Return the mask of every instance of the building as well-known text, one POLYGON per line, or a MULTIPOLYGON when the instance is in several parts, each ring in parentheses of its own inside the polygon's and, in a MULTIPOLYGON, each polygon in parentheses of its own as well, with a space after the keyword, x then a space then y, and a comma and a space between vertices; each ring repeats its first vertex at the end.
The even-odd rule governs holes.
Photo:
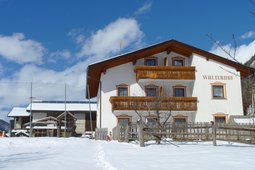
POLYGON ((14 107, 8 115, 10 117, 14 117, 14 129, 11 131, 17 136, 21 135, 28 136, 29 132, 30 126, 32 126, 33 132, 33 136, 63 136, 66 131, 68 136, 79 135, 85 134, 85 132, 90 132, 95 130, 96 124, 96 102, 91 102, 89 105, 89 102, 67 101, 68 102, 60 101, 33 101, 32 105, 30 104, 26 107, 22 108, 18 107, 14 107), (32 124, 30 124, 30 113, 32 113, 32 124), (91 120, 90 117, 90 112, 91 114, 91 120))
POLYGON ((243 111, 240 79, 247 76, 251 73, 250 68, 232 61, 175 40, 170 40, 164 42, 111 58, 106 60, 91 64, 87 67, 87 98, 97 97, 97 127, 106 128, 110 131, 120 122, 127 124, 127 123, 136 122, 139 118, 137 112, 142 113, 144 120, 148 122, 156 117, 154 113, 148 114, 149 111, 158 110, 165 112, 171 111, 170 122, 208 122, 212 121, 219 122, 227 122, 230 115, 243 115, 243 111))
POLYGON ((8 117, 13 118, 10 122, 11 122, 11 126, 12 128, 11 132, 13 135, 14 136, 29 136, 28 130, 25 128, 24 124, 30 122, 30 113, 28 112, 27 111, 25 107, 13 107, 11 111, 9 112, 8 117))

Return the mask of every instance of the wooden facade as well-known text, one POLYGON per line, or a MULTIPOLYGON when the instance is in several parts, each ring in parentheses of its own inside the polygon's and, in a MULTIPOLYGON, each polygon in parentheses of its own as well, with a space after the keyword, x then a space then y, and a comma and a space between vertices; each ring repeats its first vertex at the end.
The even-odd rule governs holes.
POLYGON ((142 79, 158 79, 183 80, 195 80, 195 67, 190 67, 192 66, 187 67, 169 66, 136 66, 135 68, 136 78, 137 80, 142 79))
POLYGON ((184 111, 196 111, 197 109, 197 98, 195 97, 127 97, 113 96, 109 99, 112 105, 112 111, 117 110, 149 110, 147 109, 154 110, 163 110, 184 111))

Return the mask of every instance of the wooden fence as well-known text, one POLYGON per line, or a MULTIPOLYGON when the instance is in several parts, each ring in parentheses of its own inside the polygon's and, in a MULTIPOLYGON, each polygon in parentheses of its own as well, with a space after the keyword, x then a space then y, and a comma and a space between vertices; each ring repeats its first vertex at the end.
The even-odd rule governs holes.
POLYGON ((237 142, 244 143, 255 144, 255 125, 244 125, 246 124, 241 125, 221 124, 213 124, 206 122, 201 123, 197 123, 177 124, 168 124, 163 128, 147 127, 141 124, 141 134, 138 134, 137 128, 138 130, 139 128, 137 124, 132 124, 128 126, 124 126, 118 125, 113 130, 113 139, 122 142, 128 142, 132 140, 138 140, 139 136, 137 135, 142 135, 142 139, 145 141, 148 140, 155 139, 155 137, 159 137, 170 138, 175 141, 214 141, 219 140, 237 142))
POLYGON ((137 128, 137 124, 131 124, 126 126, 122 126, 119 124, 114 128, 113 129, 113 137, 112 135, 113 140, 118 140, 120 142, 128 142, 133 140, 137 140, 138 138, 137 128))
POLYGON ((98 140, 107 140, 108 129, 106 128, 96 128, 95 131, 95 139, 98 140))

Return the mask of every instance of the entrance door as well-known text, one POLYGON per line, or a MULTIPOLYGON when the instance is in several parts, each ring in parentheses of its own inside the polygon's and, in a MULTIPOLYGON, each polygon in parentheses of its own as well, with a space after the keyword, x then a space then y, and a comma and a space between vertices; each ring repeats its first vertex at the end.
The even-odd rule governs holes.
POLYGON ((187 130, 186 127, 187 120, 186 122, 186 117, 174 117, 173 129, 172 131, 176 133, 173 136, 174 139, 183 140, 185 140, 185 134, 187 130))

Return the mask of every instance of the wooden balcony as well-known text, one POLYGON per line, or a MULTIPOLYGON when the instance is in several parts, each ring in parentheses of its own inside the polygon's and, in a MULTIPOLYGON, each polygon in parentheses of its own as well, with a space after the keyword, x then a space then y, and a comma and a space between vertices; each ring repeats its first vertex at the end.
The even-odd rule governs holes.
POLYGON ((137 81, 140 79, 166 79, 183 80, 195 80, 195 67, 185 67, 167 66, 136 66, 135 69, 136 77, 137 81))
POLYGON ((184 111, 196 111, 197 109, 197 98, 195 97, 168 97, 170 98, 162 97, 127 97, 117 96, 113 96, 109 99, 112 105, 112 111, 119 110, 163 110, 184 111))

